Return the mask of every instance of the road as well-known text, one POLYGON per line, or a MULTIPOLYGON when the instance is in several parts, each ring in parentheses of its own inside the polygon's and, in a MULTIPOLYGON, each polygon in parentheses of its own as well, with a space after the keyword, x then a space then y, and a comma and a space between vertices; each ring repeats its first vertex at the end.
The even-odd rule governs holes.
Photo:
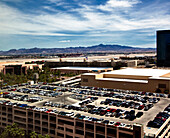
POLYGON ((31 104, 39 107, 43 107, 43 103, 46 101, 50 101, 54 103, 70 104, 72 104, 76 103, 72 100, 68 100, 70 99, 68 97, 72 94, 70 93, 66 93, 61 96, 55 97, 57 98, 51 97, 45 97, 43 101, 39 102, 36 102, 33 104, 31 104))

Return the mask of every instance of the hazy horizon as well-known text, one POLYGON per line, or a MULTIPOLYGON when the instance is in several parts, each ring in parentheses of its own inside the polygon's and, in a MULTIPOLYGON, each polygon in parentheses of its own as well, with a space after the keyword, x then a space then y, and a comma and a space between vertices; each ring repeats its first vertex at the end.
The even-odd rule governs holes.
MULTIPOLYGON (((4 51, 15 50, 30 49, 38 48, 41 49, 41 47, 32 47, 28 48, 17 48, 19 49, 15 48, 7 50, 0 50, 0 51, 4 51)), ((75 46, 71 47, 69 46, 67 47, 53 47, 50 49, 56 48, 76 48, 76 46, 74 47, 75 46)), ((80 47, 90 47, 102 45, 100 44, 96 45, 88 46, 77 46, 77 48, 80 47)), ((103 45, 114 45, 112 46, 117 45, 122 46, 122 47, 126 45, 113 44, 101 44, 103 45)), ((153 48, 151 47, 139 47, 129 46, 127 47, 131 47, 134 48, 132 47, 137 48, 153 48)), ((49 49, 51 48, 49 47, 44 47, 44 49, 49 49)), ((42 49, 43 49, 43 48, 42 47, 42 49)), ((156 49, 156 48, 155 47, 155 49, 156 49)))

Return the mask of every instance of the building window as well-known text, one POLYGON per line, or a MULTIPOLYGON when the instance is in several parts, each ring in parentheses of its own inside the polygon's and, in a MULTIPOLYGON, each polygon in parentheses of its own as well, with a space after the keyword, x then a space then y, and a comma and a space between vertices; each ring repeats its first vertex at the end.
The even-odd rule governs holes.
POLYGON ((161 88, 166 88, 166 84, 159 84, 158 87, 161 88))
POLYGON ((83 79, 83 82, 88 82, 88 79, 83 79))

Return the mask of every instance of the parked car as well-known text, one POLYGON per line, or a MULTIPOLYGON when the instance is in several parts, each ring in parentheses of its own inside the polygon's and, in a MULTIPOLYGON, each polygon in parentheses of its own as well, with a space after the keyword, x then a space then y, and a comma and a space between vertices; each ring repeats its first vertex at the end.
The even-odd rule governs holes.
POLYGON ((116 126, 118 126, 122 123, 118 122, 117 122, 113 125, 116 126))
POLYGON ((143 114, 143 112, 138 112, 136 115, 137 118, 140 118, 143 114))
POLYGON ((142 110, 145 106, 144 105, 140 105, 138 109, 138 110, 142 110))

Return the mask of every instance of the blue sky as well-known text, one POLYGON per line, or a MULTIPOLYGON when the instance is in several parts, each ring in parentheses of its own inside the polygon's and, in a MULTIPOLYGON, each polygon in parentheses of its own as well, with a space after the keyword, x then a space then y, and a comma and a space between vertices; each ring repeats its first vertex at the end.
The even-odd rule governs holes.
POLYGON ((35 47, 44 48, 50 48, 78 46, 88 46, 100 44, 116 44, 141 47, 156 47, 156 30, 170 29, 170 0, 0 0, 0 50, 4 50, 24 48, 31 48, 35 47))

